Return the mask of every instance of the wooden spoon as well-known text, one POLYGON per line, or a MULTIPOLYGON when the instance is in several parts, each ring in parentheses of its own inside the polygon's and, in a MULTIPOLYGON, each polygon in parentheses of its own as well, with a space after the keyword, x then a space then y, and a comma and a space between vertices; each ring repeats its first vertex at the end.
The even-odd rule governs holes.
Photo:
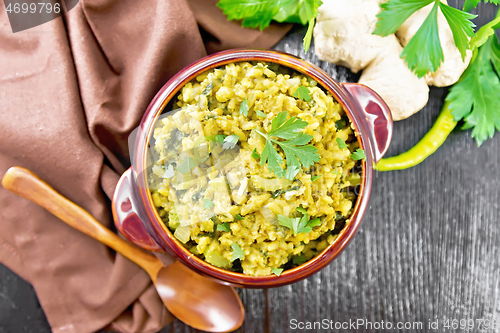
POLYGON ((171 313, 186 324, 196 329, 212 332, 226 332, 235 330, 242 325, 244 318, 244 310, 240 299, 234 288, 219 284, 197 274, 178 262, 174 262, 166 267, 154 256, 133 245, 119 237, 101 224, 82 208, 67 199, 30 171, 20 167, 11 167, 3 177, 2 184, 6 189, 39 205, 55 215, 69 225, 110 247, 141 267, 149 274, 158 291, 160 298, 171 313))

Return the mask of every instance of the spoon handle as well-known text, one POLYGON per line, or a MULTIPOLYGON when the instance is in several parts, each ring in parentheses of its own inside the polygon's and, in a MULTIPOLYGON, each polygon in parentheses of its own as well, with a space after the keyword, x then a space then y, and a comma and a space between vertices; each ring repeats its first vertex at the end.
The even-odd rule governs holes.
POLYGON ((8 190, 41 206, 53 214, 72 227, 97 240, 118 252, 147 271, 154 283, 158 272, 163 266, 160 261, 154 256, 149 254, 119 237, 99 222, 84 209, 64 197, 33 173, 26 169, 19 167, 11 167, 6 173, 2 180, 2 185, 8 190))

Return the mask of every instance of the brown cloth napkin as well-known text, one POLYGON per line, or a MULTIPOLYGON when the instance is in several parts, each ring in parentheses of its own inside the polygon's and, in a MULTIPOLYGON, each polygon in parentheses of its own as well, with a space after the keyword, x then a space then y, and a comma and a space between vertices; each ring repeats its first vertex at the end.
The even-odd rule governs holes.
MULTIPOLYGON (((80 0, 77 6, 64 16, 37 27, 12 34, 4 5, 0 0, 0 177, 10 166, 19 165, 32 170, 66 197, 80 205, 105 225, 110 226, 110 199, 120 174, 129 166, 127 143, 128 134, 137 126, 147 105, 159 88, 180 69, 210 52, 235 47, 271 48, 288 30, 289 25, 273 26, 263 32, 241 28, 237 22, 229 22, 215 6, 217 0, 80 0)), ((54 332, 93 332, 110 324, 122 332, 156 332, 172 319, 161 302, 146 273, 130 262, 89 237, 67 226, 45 210, 0 188, 0 261, 33 285, 54 332)))

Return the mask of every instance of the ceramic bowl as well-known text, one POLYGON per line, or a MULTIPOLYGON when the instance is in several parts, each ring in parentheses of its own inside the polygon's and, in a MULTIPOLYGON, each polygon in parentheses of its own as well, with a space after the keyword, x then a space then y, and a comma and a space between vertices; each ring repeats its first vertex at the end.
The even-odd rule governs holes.
POLYGON ((113 200, 113 214, 117 229, 128 239, 137 245, 147 250, 167 253, 191 269, 224 284, 240 287, 255 288, 276 287, 296 282, 317 272, 333 261, 350 242, 360 225, 368 204, 372 183, 373 164, 379 161, 388 148, 392 135, 392 118, 388 106, 373 90, 360 84, 350 83, 338 83, 320 68, 306 61, 291 55, 275 51, 251 50, 229 50, 205 57, 186 67, 168 81, 156 95, 145 112, 134 139, 130 140, 130 146, 132 153, 132 168, 123 174, 116 188, 113 200), (173 235, 161 220, 153 203, 150 191, 147 186, 147 173, 142 171, 147 169, 147 155, 155 123, 166 107, 183 86, 205 71, 231 63, 244 61, 260 61, 279 64, 290 68, 314 79, 326 90, 330 92, 343 107, 355 128, 360 147, 365 151, 366 158, 362 163, 362 179, 357 200, 350 219, 333 243, 311 260, 297 267, 285 271, 279 276, 254 277, 218 268, 200 259, 188 251, 173 235))

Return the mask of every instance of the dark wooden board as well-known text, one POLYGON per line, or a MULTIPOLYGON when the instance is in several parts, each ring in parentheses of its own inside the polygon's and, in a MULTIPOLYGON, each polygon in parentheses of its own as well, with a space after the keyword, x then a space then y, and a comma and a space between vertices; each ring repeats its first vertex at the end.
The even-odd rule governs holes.
MULTIPOLYGON (((339 258, 318 274, 294 285, 268 290, 238 290, 246 309, 246 320, 239 332, 294 332, 290 321, 313 322, 325 319, 340 323, 360 319, 373 322, 422 322, 423 329, 409 329, 404 332, 500 332, 500 171, 500 134, 478 148, 470 136, 470 131, 455 131, 437 152, 420 165, 408 170, 375 174, 369 208, 359 232, 339 258), (474 319, 474 329, 445 329, 445 319, 451 320, 474 319), (496 320, 497 329, 478 330, 478 323, 483 319, 496 320), (429 322, 439 320, 439 330, 429 329, 429 322)), ((50 332, 49 328, 31 287, 0 264, 0 332, 50 332)), ((431 88, 429 103, 422 111, 408 119, 396 123, 394 136, 388 155, 398 154, 412 147, 430 128, 440 111, 447 89, 431 88)), ((277 49, 301 56, 318 65, 339 81, 355 81, 358 77, 345 69, 318 60, 312 49, 306 56, 301 49, 304 30, 295 30, 277 45, 277 49)), ((494 6, 481 4, 478 10, 479 18, 475 21, 479 26, 493 19, 496 11, 494 6)), ((359 329, 317 329, 308 332, 394 332, 402 330, 359 329)), ((176 320, 163 333, 196 332, 176 320)), ((452 6, 461 6, 464 1, 449 1, 452 6)))

